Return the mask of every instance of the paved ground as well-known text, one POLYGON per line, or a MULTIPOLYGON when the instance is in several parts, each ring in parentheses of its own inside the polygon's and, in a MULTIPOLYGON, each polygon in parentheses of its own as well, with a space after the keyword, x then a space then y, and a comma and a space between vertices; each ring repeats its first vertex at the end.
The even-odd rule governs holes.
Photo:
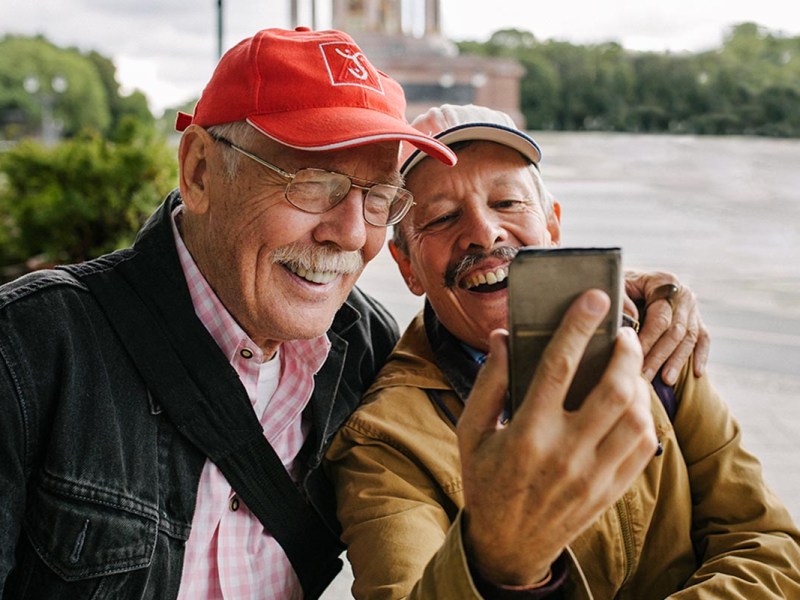
MULTIPOLYGON (((704 320, 713 335, 710 376, 742 425, 745 445, 761 459, 767 482, 786 503, 796 522, 800 522, 800 199, 800 176, 796 167, 800 141, 739 138, 711 138, 552 133, 536 135, 544 151, 543 173, 549 186, 561 202, 565 245, 621 245, 626 267, 656 267, 675 272, 697 292, 704 320)), ((404 326, 422 304, 406 290, 388 253, 384 251, 368 268, 361 285, 384 302, 404 326)), ((323 596, 327 600, 349 598, 350 573, 346 571, 323 596)))

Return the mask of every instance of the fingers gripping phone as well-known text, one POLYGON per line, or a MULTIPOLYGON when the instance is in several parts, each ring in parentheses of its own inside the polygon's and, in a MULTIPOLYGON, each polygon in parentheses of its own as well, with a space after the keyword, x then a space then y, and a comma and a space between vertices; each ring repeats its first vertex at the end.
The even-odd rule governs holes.
POLYGON ((586 290, 596 288, 605 291, 611 299, 611 308, 590 340, 570 386, 564 405, 567 410, 576 410, 599 381, 609 362, 621 317, 621 289, 622 285, 621 252, 619 248, 522 248, 510 265, 508 289, 509 317, 509 367, 511 408, 513 413, 523 400, 545 348, 559 325, 565 312, 576 298, 586 290))

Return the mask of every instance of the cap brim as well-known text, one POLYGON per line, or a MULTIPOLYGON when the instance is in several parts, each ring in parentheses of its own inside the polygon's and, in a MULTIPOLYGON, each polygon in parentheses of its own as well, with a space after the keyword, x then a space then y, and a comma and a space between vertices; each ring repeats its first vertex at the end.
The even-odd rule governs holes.
POLYGON ((386 114, 364 108, 339 107, 305 109, 282 113, 250 116, 247 120, 251 125, 269 137, 286 146, 309 151, 332 151, 387 141, 406 141, 419 149, 421 156, 429 155, 449 166, 456 165, 456 155, 446 144, 425 135, 405 122, 386 114))
MULTIPOLYGON (((456 126, 439 133, 434 136, 438 141, 448 146, 463 141, 491 141, 514 149, 535 164, 538 165, 541 160, 541 151, 534 139, 521 131, 493 123, 469 123, 456 126)), ((414 151, 401 166, 400 173, 405 176, 409 171, 425 158, 425 155, 418 151, 414 151)))

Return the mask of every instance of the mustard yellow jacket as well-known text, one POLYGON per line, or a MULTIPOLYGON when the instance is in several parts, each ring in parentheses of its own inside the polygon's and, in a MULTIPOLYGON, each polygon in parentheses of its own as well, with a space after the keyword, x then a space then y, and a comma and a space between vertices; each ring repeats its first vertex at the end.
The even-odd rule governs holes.
MULTIPOLYGON (((759 462, 742 448, 740 429, 705 377, 697 379, 686 369, 675 391, 681 404, 672 424, 655 394, 651 404, 664 453, 654 458, 630 490, 567 549, 571 560, 565 591, 569 599, 729 599, 757 600, 771 598, 800 599, 800 534, 785 508, 763 483, 759 462)), ((464 504, 455 429, 424 390, 439 389, 448 409, 457 416, 463 407, 436 364, 419 315, 404 335, 359 408, 340 431, 327 454, 327 470, 337 487, 338 513, 355 577, 354 594, 358 599, 421 598, 438 600, 480 598, 470 577, 461 539, 460 512, 464 504)))

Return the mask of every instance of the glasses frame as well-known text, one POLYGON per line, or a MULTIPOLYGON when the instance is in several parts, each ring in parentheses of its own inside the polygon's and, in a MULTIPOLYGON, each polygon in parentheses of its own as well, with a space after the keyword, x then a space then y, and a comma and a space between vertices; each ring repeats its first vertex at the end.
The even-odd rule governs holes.
POLYGON ((365 191, 362 207, 362 214, 364 219, 368 224, 379 227, 388 227, 399 223, 412 207, 416 204, 410 191, 404 188, 388 184, 384 184, 367 180, 361 180, 371 185, 361 185, 354 182, 352 177, 342 173, 313 168, 305 168, 298 170, 312 170, 346 177, 350 183, 350 187, 344 195, 337 201, 324 210, 320 211, 310 210, 294 203, 289 197, 288 191, 297 174, 290 173, 254 154, 222 136, 210 134, 215 141, 223 144, 263 166, 268 168, 288 181, 284 190, 284 198, 297 209, 310 214, 322 214, 336 207, 348 194, 353 187, 365 191), (367 218, 367 211, 366 200, 373 187, 378 185, 395 189, 406 194, 409 199, 403 209, 393 218, 385 223, 374 223, 367 218))

